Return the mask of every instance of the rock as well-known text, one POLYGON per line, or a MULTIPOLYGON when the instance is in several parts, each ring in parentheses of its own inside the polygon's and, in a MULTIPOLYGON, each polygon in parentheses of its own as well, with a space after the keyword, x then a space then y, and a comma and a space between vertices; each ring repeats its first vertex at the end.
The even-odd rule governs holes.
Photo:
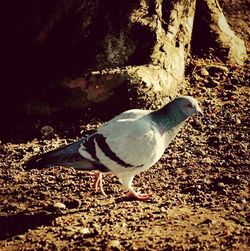
POLYGON ((246 199, 244 198, 242 199, 241 200, 242 205, 243 204, 247 204, 248 203, 246 199))
POLYGON ((237 201, 238 203, 247 204, 247 200, 244 198, 238 198, 237 201))
POLYGON ((238 118, 236 118, 236 122, 235 120, 236 124, 240 125, 241 124, 241 120, 238 118))
POLYGON ((57 202, 53 204, 53 207, 58 210, 65 210, 66 209, 66 205, 60 202, 57 202))
POLYGON ((225 188, 225 184, 223 182, 219 182, 218 185, 219 188, 225 188))
POLYGON ((209 72, 204 68, 201 68, 200 71, 199 71, 201 76, 206 77, 204 76, 209 76, 209 72))
POLYGON ((222 231, 222 235, 226 237, 231 235, 231 232, 227 229, 226 229, 222 231))
POLYGON ((208 164, 214 163, 212 162, 214 161, 210 158, 209 157, 202 159, 202 161, 200 162, 208 164))
POLYGON ((25 234, 19 234, 21 235, 17 235, 15 238, 15 239, 20 240, 24 240, 25 238, 25 234))
POLYGON ((162 213, 167 213, 167 209, 165 207, 161 207, 160 210, 162 213))
POLYGON ((54 131, 53 127, 46 125, 42 127, 40 131, 43 136, 47 136, 53 133, 54 131))
POLYGON ((85 235, 90 233, 90 229, 85 227, 79 227, 78 230, 79 233, 85 235))
POLYGON ((41 147, 34 147, 33 149, 34 153, 37 153, 41 151, 41 147))
POLYGON ((113 240, 109 242, 108 242, 107 246, 107 250, 109 250, 118 249, 118 251, 121 247, 121 244, 119 240, 113 240))

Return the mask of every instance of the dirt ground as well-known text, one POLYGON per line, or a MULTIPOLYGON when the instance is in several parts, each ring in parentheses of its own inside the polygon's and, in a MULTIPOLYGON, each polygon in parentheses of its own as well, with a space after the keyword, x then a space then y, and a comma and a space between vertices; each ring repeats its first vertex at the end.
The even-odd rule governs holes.
MULTIPOLYGON (((250 159, 249 146, 250 138, 250 117, 249 62, 243 67, 222 64, 214 59, 209 57, 202 59, 194 59, 187 70, 187 77, 191 84, 183 93, 191 95, 198 99, 204 111, 204 116, 195 118, 187 123, 161 159, 154 167, 134 179, 134 185, 137 190, 152 194, 152 199, 147 202, 129 201, 123 198, 125 193, 115 176, 104 176, 105 188, 107 197, 93 191, 93 178, 90 173, 67 168, 55 168, 39 170, 24 171, 22 165, 31 156, 57 147, 78 138, 88 130, 100 125, 101 121, 95 120, 86 125, 80 120, 70 123, 48 121, 47 123, 38 121, 26 127, 26 132, 20 138, 1 141, 0 149, 0 250, 250 250, 250 199, 249 195, 250 159)), ((223 7, 231 24, 245 40, 249 51, 249 13, 246 1, 223 1, 223 7)))

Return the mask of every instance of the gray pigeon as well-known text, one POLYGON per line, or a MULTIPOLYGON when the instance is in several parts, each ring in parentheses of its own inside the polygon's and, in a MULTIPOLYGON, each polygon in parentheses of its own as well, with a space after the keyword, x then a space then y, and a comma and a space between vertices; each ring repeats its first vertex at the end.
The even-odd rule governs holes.
POLYGON ((94 133, 83 138, 69 145, 32 158, 28 161, 26 167, 27 169, 57 166, 68 166, 83 170, 96 170, 100 171, 96 175, 95 188, 98 189, 105 195, 102 183, 102 173, 111 173, 118 177, 123 186, 128 190, 128 196, 134 198, 141 200, 145 200, 149 199, 149 195, 135 192, 132 186, 132 182, 135 175, 150 168, 161 158, 164 152, 176 135, 187 118, 202 111, 195 99, 189 96, 182 96, 175 99, 157 111, 134 109, 126 111, 115 117, 108 122, 97 129, 94 133))

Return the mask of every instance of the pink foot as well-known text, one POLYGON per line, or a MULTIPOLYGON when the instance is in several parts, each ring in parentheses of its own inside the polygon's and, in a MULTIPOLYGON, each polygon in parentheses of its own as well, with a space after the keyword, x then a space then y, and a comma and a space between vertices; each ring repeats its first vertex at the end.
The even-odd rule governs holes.
POLYGON ((137 200, 146 201, 150 199, 151 197, 151 196, 147 194, 143 194, 137 193, 134 191, 129 191, 127 194, 127 198, 135 199, 137 200))

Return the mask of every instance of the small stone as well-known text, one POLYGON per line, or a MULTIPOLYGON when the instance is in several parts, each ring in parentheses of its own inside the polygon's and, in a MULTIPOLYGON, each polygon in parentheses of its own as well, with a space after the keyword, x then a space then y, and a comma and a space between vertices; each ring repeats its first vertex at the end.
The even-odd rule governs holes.
POLYGON ((78 230, 79 233, 85 235, 90 233, 90 229, 88 228, 82 227, 81 226, 78 230))
POLYGON ((223 188, 225 187, 225 184, 223 182, 219 182, 218 185, 218 187, 223 188))
POLYGON ((168 210, 164 207, 161 207, 160 210, 162 213, 166 213, 167 211, 168 210))
POLYGON ((43 136, 47 136, 53 133, 54 131, 53 127, 46 125, 47 126, 43 126, 40 131, 43 136))
POLYGON ((236 124, 240 125, 241 124, 241 120, 238 118, 236 118, 236 124))
POLYGON ((185 152, 184 155, 186 158, 191 158, 191 154, 187 152, 185 152))
POLYGON ((20 240, 24 240, 25 239, 25 235, 23 234, 19 234, 21 235, 17 235, 15 238, 15 239, 20 240))
POLYGON ((244 198, 239 201, 243 204, 247 204, 248 203, 246 199, 244 198))
POLYGON ((176 165, 178 161, 175 159, 172 160, 172 165, 176 165))
POLYGON ((176 168, 176 173, 179 175, 183 174, 183 170, 184 172, 183 168, 176 168))
POLYGON ((202 159, 202 163, 210 164, 213 163, 212 158, 211 160, 208 156, 207 158, 202 159))
POLYGON ((65 210, 66 209, 66 205, 60 202, 57 202, 53 204, 53 207, 56 209, 65 210))
POLYGON ((120 245, 121 245, 119 240, 113 240, 109 242, 107 246, 109 248, 115 248, 119 249, 120 245))
POLYGON ((197 189, 201 189, 203 187, 200 185, 201 184, 197 185, 197 189))
POLYGON ((231 234, 232 233, 228 230, 226 229, 222 231, 222 235, 225 236, 230 236, 231 234))
POLYGON ((41 147, 34 147, 33 150, 35 153, 40 152, 41 151, 41 147))
POLYGON ((204 68, 201 68, 200 71, 200 75, 203 76, 209 76, 209 72, 204 68))

